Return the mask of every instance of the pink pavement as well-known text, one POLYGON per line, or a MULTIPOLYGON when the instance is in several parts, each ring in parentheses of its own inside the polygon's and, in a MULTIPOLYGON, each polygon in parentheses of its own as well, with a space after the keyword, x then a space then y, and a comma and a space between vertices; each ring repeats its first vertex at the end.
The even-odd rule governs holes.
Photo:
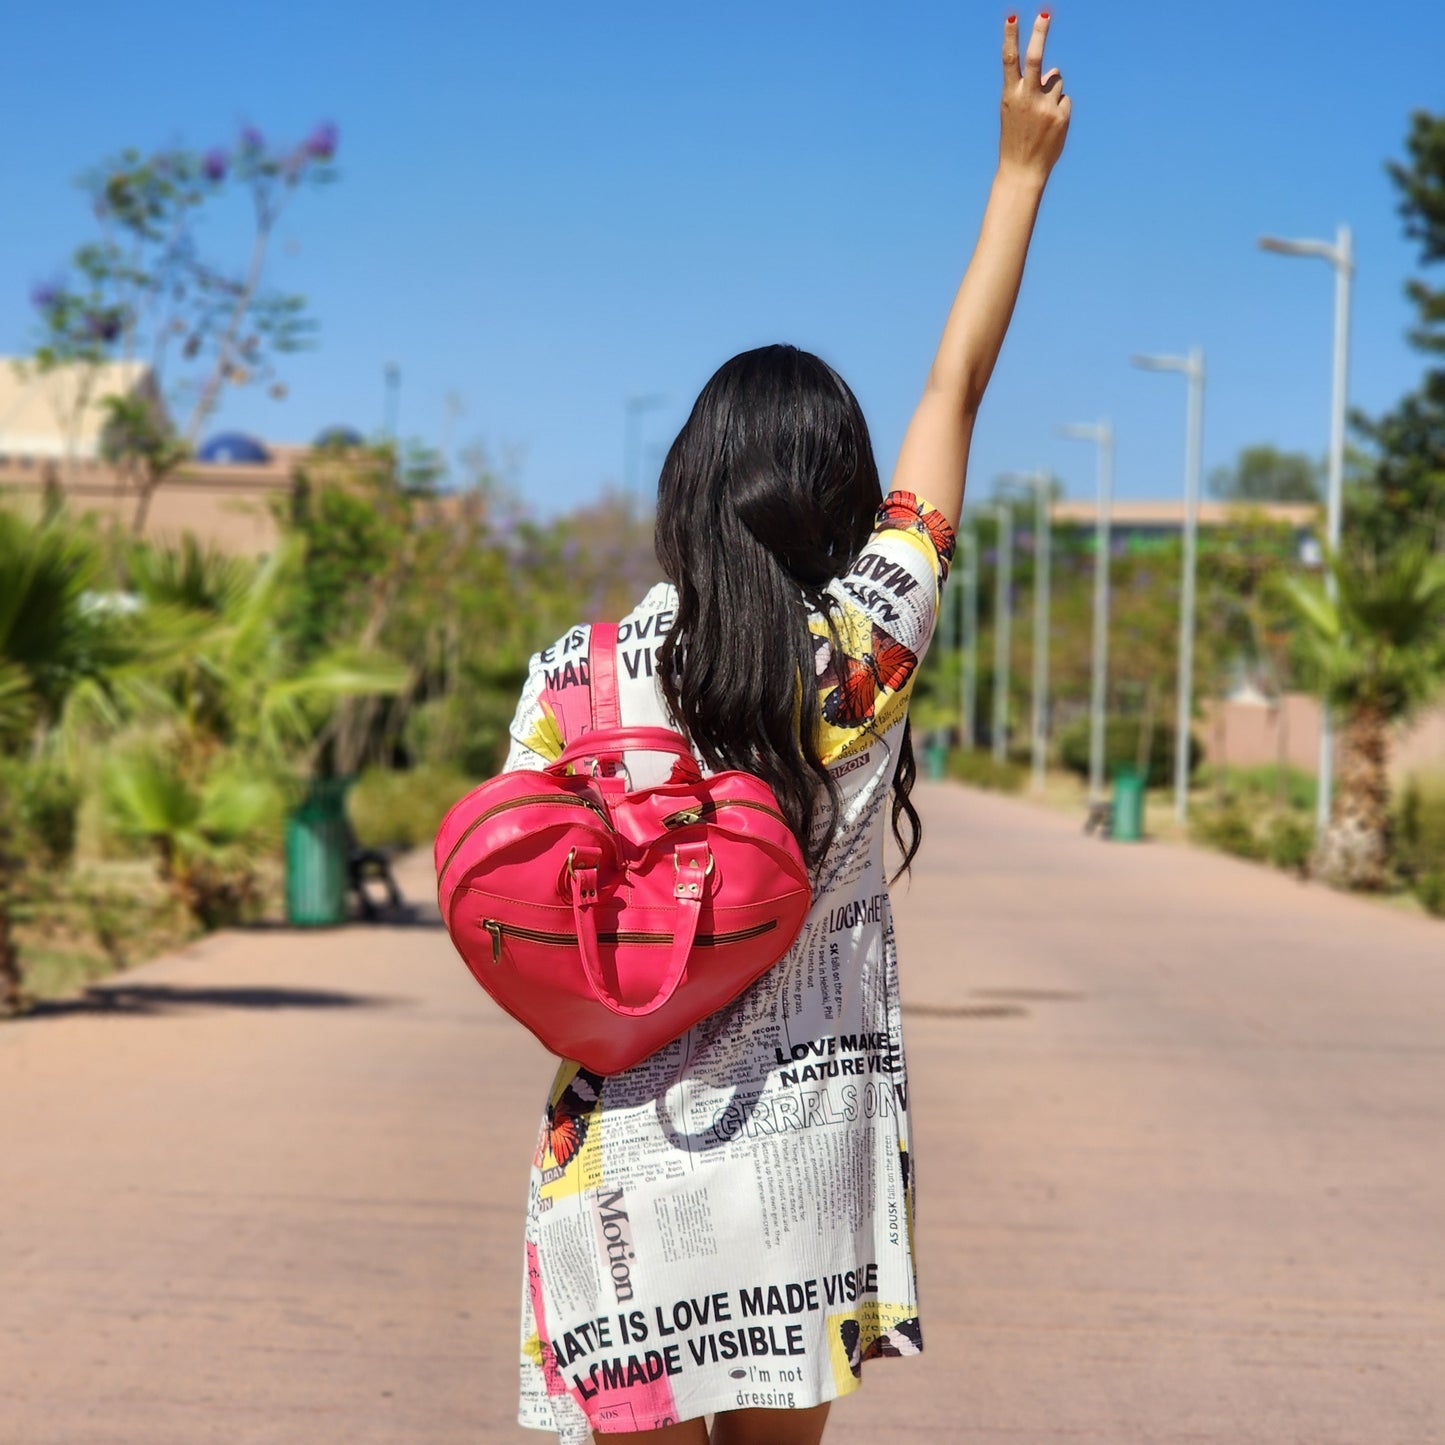
MULTIPOLYGON (((1100 843, 1054 812, 956 787, 920 785, 926 847, 898 903, 918 1188, 924 1357, 867 1364, 863 1390, 836 1405, 827 1438, 838 1445, 897 1440, 1122 1445, 1184 1441, 1429 1445, 1445 1431, 1445 927, 1191 848, 1100 843)), ((478 990, 437 927, 229 933, 107 982, 90 1002, 0 1027, 0 1445, 442 1445, 545 1440, 512 1424, 526 1170, 552 1061, 478 990)), ((426 858, 402 869, 410 897, 431 892, 426 858)))

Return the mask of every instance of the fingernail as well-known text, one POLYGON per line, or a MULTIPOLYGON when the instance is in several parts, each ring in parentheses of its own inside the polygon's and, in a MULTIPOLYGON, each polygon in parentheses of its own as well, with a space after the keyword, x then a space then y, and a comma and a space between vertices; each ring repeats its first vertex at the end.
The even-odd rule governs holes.
POLYGON ((1048 11, 1042 11, 1040 14, 1040 18, 1044 20, 1049 20, 1052 14, 1048 11))
POLYGON ((1007 23, 1012 24, 1016 23, 1017 19, 1017 15, 1009 15, 1007 18, 1007 23))

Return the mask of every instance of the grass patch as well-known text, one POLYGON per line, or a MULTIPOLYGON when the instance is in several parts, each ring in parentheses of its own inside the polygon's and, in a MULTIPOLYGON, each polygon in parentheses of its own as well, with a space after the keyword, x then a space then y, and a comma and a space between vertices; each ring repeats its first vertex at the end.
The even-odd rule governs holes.
POLYGON ((93 864, 52 879, 37 880, 15 902, 13 914, 26 994, 37 999, 65 996, 96 980, 179 946, 194 936, 194 928, 171 894, 162 888, 151 865, 123 862, 93 864))

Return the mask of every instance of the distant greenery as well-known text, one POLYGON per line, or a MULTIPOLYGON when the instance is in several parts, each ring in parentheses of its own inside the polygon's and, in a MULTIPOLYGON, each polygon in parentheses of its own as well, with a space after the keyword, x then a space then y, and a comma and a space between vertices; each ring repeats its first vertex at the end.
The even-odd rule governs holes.
MULTIPOLYGON (((1111 717, 1105 723, 1105 773, 1109 777, 1119 765, 1132 767, 1147 766, 1147 787, 1169 786, 1174 778, 1175 732, 1171 723, 1157 722, 1145 737, 1143 723, 1137 718, 1111 717)), ((1057 741, 1059 757, 1063 766, 1080 777, 1088 778, 1090 757, 1090 723, 1086 715, 1060 730, 1057 741)), ((1203 750, 1196 737, 1190 736, 1190 771, 1197 769, 1203 757, 1203 750)))
MULTIPOLYGON (((1370 464, 1361 480, 1349 490, 1346 533, 1362 539, 1372 551, 1386 551, 1410 537, 1423 536, 1436 551, 1445 546, 1445 287, 1422 274, 1411 277, 1404 288, 1415 309, 1415 323, 1408 336, 1428 364, 1419 386, 1379 418, 1356 417, 1357 427, 1370 448, 1370 464)), ((1422 269, 1445 264, 1445 115, 1418 109, 1411 117, 1404 159, 1388 164, 1406 237, 1417 244, 1422 269)))
POLYGON ((383 767, 368 768, 361 776, 347 798, 348 811, 360 843, 370 846, 430 847, 442 816, 450 806, 483 780, 446 765, 424 763, 406 771, 383 767))
POLYGON ((1206 764, 1200 770, 1198 780, 1201 786, 1226 793, 1252 805, 1274 802, 1293 810, 1312 813, 1316 803, 1318 785, 1314 775, 1301 769, 1275 764, 1267 764, 1251 767, 1229 766, 1221 770, 1213 764, 1206 764))
POLYGON ((265 559, 224 555, 193 540, 140 542, 60 512, 39 523, 0 509, 0 1014, 24 1005, 26 958, 50 960, 30 992, 87 972, 143 954, 147 929, 158 939, 253 918, 275 894, 283 820, 314 778, 362 775, 351 804, 363 840, 414 845, 429 841, 447 805, 502 764, 513 707, 530 656, 580 617, 621 613, 654 575, 648 531, 612 502, 542 524, 528 517, 476 456, 461 491, 436 497, 424 459, 392 448, 338 445, 311 456, 278 517, 280 541, 265 559), (151 867, 143 909, 105 882, 106 870, 151 867))
POLYGON ((960 749, 950 751, 947 764, 948 775, 955 780, 978 787, 1010 794, 1021 793, 1028 779, 1030 770, 1024 765, 1013 760, 996 761, 988 751, 960 749))
POLYGON ((1285 452, 1265 443, 1243 448, 1233 465, 1216 468, 1208 478, 1209 491, 1220 500, 1238 502, 1318 502, 1321 498, 1321 464, 1304 453, 1285 452))

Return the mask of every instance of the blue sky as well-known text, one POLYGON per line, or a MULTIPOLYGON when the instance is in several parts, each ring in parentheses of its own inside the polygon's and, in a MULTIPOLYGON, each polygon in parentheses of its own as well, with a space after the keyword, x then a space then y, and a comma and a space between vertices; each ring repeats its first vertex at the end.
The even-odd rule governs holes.
MULTIPOLYGON (((704 379, 732 352, 779 339, 820 351, 859 392, 886 478, 954 288, 969 254, 994 163, 1002 4, 984 3, 666 5, 269 3, 225 7, 81 1, 66 7, 64 34, 47 6, 12 7, 0 64, 0 170, 7 202, 0 238, 0 352, 21 352, 32 337, 28 295, 86 234, 88 214, 71 178, 114 148, 227 141, 244 121, 296 138, 322 117, 341 126, 340 185, 301 197, 285 222, 273 279, 307 293, 322 329, 320 349, 288 364, 289 399, 234 396, 222 421, 283 439, 305 439, 330 422, 380 427, 386 362, 401 366, 401 430, 441 441, 448 393, 466 406, 453 438, 519 454, 518 483, 541 512, 563 508, 618 480, 623 466, 623 401, 629 393, 662 393, 667 403, 645 419, 648 479, 704 379)), ((1359 253, 1351 400, 1378 411, 1416 383, 1423 363, 1406 345, 1402 284, 1413 265, 1382 162, 1401 153, 1410 109, 1445 102, 1431 58, 1445 52, 1445 5, 1418 5, 1392 15, 1354 1, 1126 6, 1116 0, 1058 0, 1051 52, 1075 98, 1073 135, 1045 203, 1021 303, 978 429, 969 492, 980 498, 1000 470, 1053 468, 1074 496, 1092 493, 1092 449, 1053 436, 1054 423, 1112 416, 1119 434, 1118 493, 1136 497, 1177 495, 1183 466, 1183 379, 1131 371, 1131 352, 1207 350, 1206 466, 1257 440, 1323 453, 1328 423, 1332 281, 1324 264, 1265 256, 1253 244, 1260 232, 1322 237, 1351 222, 1359 253)))

